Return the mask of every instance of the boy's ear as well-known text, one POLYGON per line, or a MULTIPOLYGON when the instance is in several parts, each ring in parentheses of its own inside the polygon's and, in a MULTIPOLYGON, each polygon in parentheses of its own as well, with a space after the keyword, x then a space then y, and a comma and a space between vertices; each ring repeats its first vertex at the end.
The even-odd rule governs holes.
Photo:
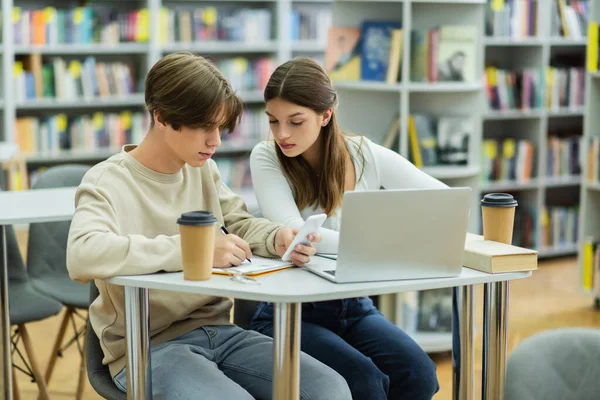
POLYGON ((160 116, 157 110, 154 110, 153 113, 153 118, 156 126, 158 126, 162 128, 164 128, 168 125, 161 121, 161 120, 160 116))

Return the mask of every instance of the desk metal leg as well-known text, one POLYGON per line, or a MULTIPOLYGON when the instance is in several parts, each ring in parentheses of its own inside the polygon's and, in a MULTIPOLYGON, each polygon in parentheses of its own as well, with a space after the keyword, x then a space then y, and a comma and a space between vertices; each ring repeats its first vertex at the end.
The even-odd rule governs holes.
POLYGON ((474 393, 474 314, 473 297, 474 299, 474 289, 472 285, 452 288, 453 302, 453 346, 452 350, 453 362, 453 400, 472 400, 474 393))
POLYGON ((274 328, 274 365, 273 388, 273 398, 279 400, 298 400, 300 392, 300 340, 301 318, 301 303, 275 303, 274 328))
POLYGON ((148 289, 132 287, 125 287, 126 334, 127 340, 127 362, 126 366, 127 380, 127 389, 128 399, 141 400, 152 399, 152 389, 151 368, 149 330, 149 300, 148 289))
POLYGON ((508 303, 508 281, 484 284, 483 334, 482 383, 482 400, 495 400, 504 398, 504 385, 507 350, 507 331, 508 303))
POLYGON ((8 277, 6 233, 6 229, 3 224, 0 228, 0 244, 2 247, 2 259, 0 269, 0 313, 1 311, 0 323, 1 333, 0 331, 1 343, 0 366, 2 370, 2 381, 0 381, 0 393, 3 399, 12 400, 13 396, 12 382, 12 366, 11 353, 10 330, 10 323, 8 299, 8 277))

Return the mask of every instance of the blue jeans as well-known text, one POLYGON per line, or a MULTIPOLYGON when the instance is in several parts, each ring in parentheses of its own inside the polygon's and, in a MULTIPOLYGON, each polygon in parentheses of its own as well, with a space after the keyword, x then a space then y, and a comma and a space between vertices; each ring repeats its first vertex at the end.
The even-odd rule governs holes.
MULTIPOLYGON (((273 339, 255 332, 246 330, 234 325, 206 326, 187 333, 173 340, 151 348, 152 381, 152 399, 190 399, 217 400, 272 399, 273 349, 273 339)), ((300 398, 307 400, 349 400, 351 396, 347 383, 338 373, 306 354, 300 354, 300 398)), ((126 393, 126 371, 124 368, 112 379, 119 389, 126 393)))
MULTIPOLYGON (((302 304, 301 350, 331 367, 345 378, 351 390, 353 399, 362 400, 406 399, 410 400, 431 399, 439 389, 434 362, 429 357, 409 336, 385 318, 376 308, 369 297, 358 298, 302 304)), ((269 303, 261 303, 255 313, 251 328, 269 336, 273 336, 273 305, 269 303)))

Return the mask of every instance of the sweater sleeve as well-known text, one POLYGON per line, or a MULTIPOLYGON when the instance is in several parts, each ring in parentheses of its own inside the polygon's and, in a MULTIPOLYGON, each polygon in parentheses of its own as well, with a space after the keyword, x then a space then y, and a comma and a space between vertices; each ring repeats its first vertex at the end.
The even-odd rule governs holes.
MULTIPOLYGON (((274 149, 274 142, 262 142, 253 149, 250 158, 250 164, 253 183, 257 199, 262 215, 269 220, 294 228, 298 229, 303 225, 304 221, 295 202, 292 191, 282 171, 274 149)), ((329 229, 321 228, 318 232, 322 237, 321 242, 315 244, 318 253, 337 253, 339 232, 329 229)))
POLYGON ((369 141, 368 145, 372 153, 374 161, 376 165, 381 187, 388 189, 432 189, 447 188, 447 185, 424 172, 399 154, 389 149, 369 141))
POLYGON ((117 214, 110 191, 102 187, 95 182, 84 178, 84 182, 78 188, 75 199, 76 209, 70 227, 67 246, 67 268, 72 279, 85 283, 93 279, 108 279, 116 276, 127 275, 147 274, 161 271, 181 271, 180 235, 171 236, 159 235, 153 238, 149 238, 139 234, 120 235, 117 214))
POLYGON ((246 241, 254 254, 266 257, 277 256, 275 245, 275 238, 278 231, 283 225, 274 223, 264 218, 257 218, 250 214, 247 209, 243 199, 223 183, 216 164, 212 170, 212 174, 217 190, 225 224, 230 233, 237 235, 246 241))

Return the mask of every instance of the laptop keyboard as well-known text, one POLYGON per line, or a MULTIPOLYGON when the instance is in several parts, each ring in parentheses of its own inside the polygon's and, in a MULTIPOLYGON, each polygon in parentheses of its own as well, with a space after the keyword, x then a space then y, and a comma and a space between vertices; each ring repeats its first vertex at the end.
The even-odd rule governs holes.
POLYGON ((322 272, 324 272, 333 276, 335 276, 336 270, 325 270, 322 272))

